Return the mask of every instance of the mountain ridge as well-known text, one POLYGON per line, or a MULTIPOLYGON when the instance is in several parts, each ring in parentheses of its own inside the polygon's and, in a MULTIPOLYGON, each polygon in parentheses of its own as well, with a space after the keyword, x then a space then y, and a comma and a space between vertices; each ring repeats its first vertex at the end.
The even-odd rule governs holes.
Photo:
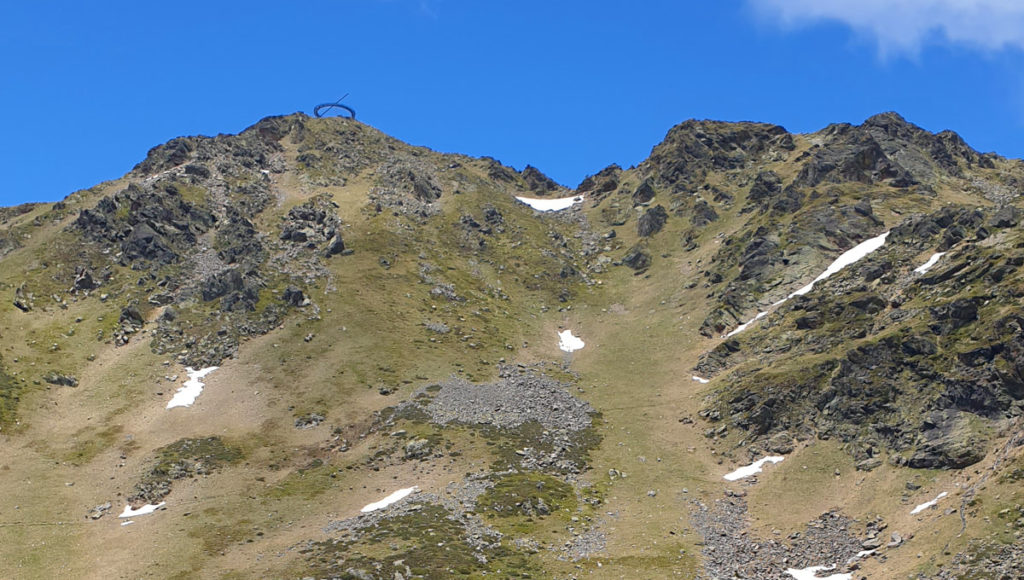
POLYGON ((13 275, 0 283, 8 299, 0 310, 8 345, 0 360, 0 431, 12 455, 0 486, 42 522, 84 513, 65 550, 46 549, 50 563, 29 558, 30 548, 54 537, 11 524, 3 554, 16 578, 70 570, 78 575, 413 577, 480 576, 502 570, 561 577, 640 575, 790 577, 781 564, 847 566, 850 574, 951 578, 1020 566, 1019 480, 1024 344, 1015 304, 1021 293, 1020 199, 1024 162, 975 151, 953 132, 929 133, 892 112, 796 135, 777 125, 690 120, 677 124, 635 168, 605 167, 570 191, 530 165, 519 172, 496 161, 411 147, 355 120, 291 115, 265 118, 235 136, 181 137, 153 148, 126 176, 70 195, 62 202, 4 208, 0 216, 0 258, 13 275), (218 367, 193 407, 171 411, 162 406, 187 367, 218 367), (883 247, 781 304, 847 249, 889 231, 883 247), (960 501, 954 513, 914 515, 902 506, 931 491, 947 491, 960 501), (787 458, 756 476, 729 484, 722 475, 771 452, 787 458), (126 498, 133 507, 167 501, 159 511, 122 530, 112 512, 126 498), (421 491, 381 511, 359 516, 356 503, 369 504, 414 481, 421 491), (829 544, 883 551, 860 561, 823 561, 829 544), (567 210, 539 213, 515 198, 583 198, 567 210), (98 542, 125 542, 113 562, 85 564, 98 542), (578 352, 559 352, 556 331, 568 329, 586 341, 578 352), (870 548, 888 524, 903 530, 899 539, 870 548), (827 532, 814 542, 796 540, 817 527, 827 532), (728 530, 729 544, 709 540, 718 528, 728 530), (38 494, 24 487, 25 477, 43 482, 38 494), (927 273, 912 270, 943 251, 927 273), (148 556, 133 562, 126 555, 145 546, 148 556), (724 335, 768 311, 738 335, 724 335))

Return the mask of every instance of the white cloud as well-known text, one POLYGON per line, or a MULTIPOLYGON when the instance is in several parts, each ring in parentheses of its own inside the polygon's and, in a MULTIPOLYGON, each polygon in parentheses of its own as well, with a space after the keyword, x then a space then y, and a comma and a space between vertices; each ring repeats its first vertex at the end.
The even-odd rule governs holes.
POLYGON ((834 21, 844 23, 859 33, 867 35, 877 41, 879 50, 883 56, 896 53, 915 55, 925 44, 954 43, 991 51, 1009 48, 1024 49, 1024 1, 1018 0, 748 0, 758 11, 788 26, 799 26, 821 21, 834 21))

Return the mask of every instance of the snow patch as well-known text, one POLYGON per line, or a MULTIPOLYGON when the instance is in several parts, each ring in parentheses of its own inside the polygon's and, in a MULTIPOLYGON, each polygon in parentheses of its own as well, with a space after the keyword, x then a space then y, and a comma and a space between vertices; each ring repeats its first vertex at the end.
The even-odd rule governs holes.
POLYGON ((911 516, 917 514, 937 504, 939 500, 947 496, 949 494, 946 492, 942 492, 937 495, 935 499, 918 505, 910 512, 911 516))
POLYGON ((545 199, 522 197, 517 196, 516 199, 525 204, 539 211, 559 211, 570 207, 575 204, 583 201, 583 196, 578 196, 563 198, 549 199, 545 199))
POLYGON ((158 504, 147 504, 137 509, 133 509, 130 504, 125 507, 123 511, 117 518, 125 518, 150 514, 166 504, 166 502, 161 502, 158 504))
POLYGON ((585 344, 583 340, 573 335, 571 330, 566 330, 559 333, 559 347, 562 351, 570 353, 583 348, 585 344))
POLYGON ((782 456, 768 456, 758 460, 751 464, 738 469, 725 475, 724 478, 729 481, 734 481, 754 475, 762 471, 762 466, 768 463, 778 463, 786 459, 782 456))
POLYGON ((404 488, 393 493, 381 500, 367 505, 360 510, 362 513, 366 513, 378 510, 397 502, 418 490, 418 486, 412 486, 414 487, 404 488))
POLYGON ((937 252, 932 255, 925 263, 918 267, 914 269, 914 272, 920 274, 924 274, 936 264, 939 260, 946 252, 937 252))
POLYGON ((710 382, 709 379, 704 378, 694 375, 693 374, 692 379, 692 380, 698 382, 702 384, 706 384, 710 382))
POLYGON ((888 231, 878 236, 867 240, 861 243, 840 255, 827 269, 810 283, 802 288, 789 295, 789 298, 808 293, 817 282, 824 280, 846 267, 855 263, 883 246, 889 233, 888 231))
POLYGON ((122 527, 125 526, 130 525, 136 523, 132 520, 129 520, 125 521, 120 524, 122 527))
MULTIPOLYGON (((888 231, 880 235, 862 242, 842 254, 823 272, 808 284, 792 293, 785 298, 776 302, 772 306, 772 311, 792 297, 808 294, 816 283, 826 279, 848 266, 853 264, 883 246, 889 233, 888 231)), ((767 315, 770 311, 760 312, 751 320, 742 324, 726 335, 726 339, 746 329, 753 323, 767 315)))
POLYGON ((176 407, 190 407, 195 401, 201 393, 205 385, 201 379, 219 367, 216 366, 195 370, 191 367, 186 367, 186 371, 189 377, 182 387, 179 388, 166 407, 168 409, 176 407))
POLYGON ((836 566, 813 566, 802 569, 789 568, 785 572, 797 580, 852 580, 852 574, 848 573, 833 574, 826 577, 816 575, 819 571, 833 570, 836 566))
MULTIPOLYGON (((726 335, 726 338, 732 337, 732 336, 741 332, 747 328, 753 323, 762 318, 766 316, 769 312, 765 311, 763 312, 759 312, 754 318, 747 322, 742 324, 738 327, 726 335)), ((776 303, 776 306, 780 304, 786 300, 783 300, 776 303)))

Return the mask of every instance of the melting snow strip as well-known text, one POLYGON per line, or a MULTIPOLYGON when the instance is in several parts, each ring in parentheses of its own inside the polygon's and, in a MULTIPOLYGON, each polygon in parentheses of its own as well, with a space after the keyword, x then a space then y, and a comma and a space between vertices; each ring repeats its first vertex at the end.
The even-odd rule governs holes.
POLYGON ((754 475, 762 471, 762 466, 767 463, 778 463, 786 459, 782 456, 768 456, 758 460, 751 464, 738 469, 725 475, 724 478, 729 481, 734 481, 754 475))
POLYGON ((366 513, 378 510, 397 502, 418 490, 418 486, 412 486, 414 487, 404 488, 399 490, 379 501, 367 505, 360 510, 362 513, 366 513))
POLYGON ((814 566, 802 569, 789 568, 785 572, 797 580, 852 580, 852 574, 848 573, 833 574, 826 577, 816 575, 820 571, 829 570, 833 570, 836 566, 814 566))
POLYGON ((702 384, 706 384, 710 382, 709 379, 708 379, 694 375, 693 374, 692 379, 692 380, 698 382, 702 384))
POLYGON ((910 512, 911 516, 917 514, 937 504, 939 500, 948 495, 948 492, 942 492, 937 495, 935 499, 918 505, 910 512))
POLYGON ((869 556, 873 554, 878 550, 872 549, 870 550, 864 550, 859 552, 849 559, 846 563, 851 563, 862 558, 869 556))
POLYGON ((570 207, 575 204, 583 201, 583 196, 577 196, 564 198, 548 199, 544 199, 521 197, 516 196, 516 199, 525 204, 539 211, 559 211, 570 207))
POLYGON ((126 521, 120 523, 121 527, 129 525, 136 523, 132 520, 128 520, 126 521))
POLYGON ((924 274, 933 267, 946 252, 937 252, 932 255, 925 263, 918 267, 914 269, 914 272, 920 274, 924 274))
MULTIPOLYGON (((753 323, 767 315, 769 313, 766 311, 764 312, 759 312, 754 318, 747 322, 742 324, 738 327, 726 335, 726 338, 730 337, 741 332, 747 328, 753 323)), ((784 300, 777 303, 775 304, 781 304, 784 300)))
POLYGON ((137 509, 133 509, 130 504, 126 506, 123 512, 117 518, 125 518, 150 514, 166 504, 166 502, 161 502, 158 504, 147 504, 137 509))
POLYGON ((190 407, 195 401, 201 393, 205 385, 201 380, 207 375, 220 367, 215 366, 196 370, 190 367, 185 367, 189 378, 182 387, 179 388, 166 407, 168 409, 176 407, 190 407))
MULTIPOLYGON (((846 267, 855 263, 883 246, 889 233, 888 231, 880 235, 864 241, 845 252, 829 265, 827 269, 807 285, 795 291, 783 299, 778 301, 772 305, 772 310, 791 298, 806 294, 811 291, 815 284, 826 279, 846 267)), ((760 312, 751 320, 742 324, 726 335, 726 339, 746 329, 754 322, 767 315, 769 311, 760 312)))
POLYGON ((559 347, 562 351, 570 353, 582 349, 585 345, 583 340, 573 335, 571 330, 566 330, 559 333, 559 347))
POLYGON ((853 264, 883 246, 889 233, 888 231, 878 236, 867 240, 861 243, 840 255, 827 269, 810 283, 802 288, 789 295, 789 298, 808 293, 817 282, 824 280, 848 266, 853 264))

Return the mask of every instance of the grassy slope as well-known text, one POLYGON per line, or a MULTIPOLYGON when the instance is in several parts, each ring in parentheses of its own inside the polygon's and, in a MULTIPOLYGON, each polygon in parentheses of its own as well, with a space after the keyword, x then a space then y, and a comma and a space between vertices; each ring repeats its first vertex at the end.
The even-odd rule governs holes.
MULTIPOLYGON (((691 380, 689 369, 716 341, 699 337, 705 288, 685 288, 717 250, 716 235, 744 228, 740 196, 729 213, 700 233, 698 250, 684 253, 676 219, 649 243, 656 265, 645 277, 619 267, 598 276, 599 286, 575 285, 571 310, 557 301, 558 283, 528 288, 533 271, 550 267, 537 256, 549 228, 570 230, 555 217, 539 217, 513 200, 510 192, 484 191, 442 196, 443 215, 430 219, 439 227, 405 228, 401 219, 364 212, 372 177, 359 174, 342 186, 310 187, 292 172, 275 176, 279 205, 259 219, 266 228, 293 205, 325 189, 339 205, 352 255, 331 259, 332 290, 324 283, 307 291, 320 308, 319 321, 297 312, 278 331, 245 343, 238 357, 208 378, 208 389, 193 409, 162 409, 173 387, 163 375, 185 373, 175 364, 165 368, 140 336, 119 350, 94 339, 118 311, 94 297, 43 310, 46 295, 60 287, 45 282, 41 257, 62 238, 58 225, 32 226, 32 243, 4 258, 4 268, 34 276, 38 311, 24 316, 5 300, 0 306, 0 327, 25 339, 5 343, 4 362, 16 379, 25 379, 18 425, 4 425, 5 458, 0 466, 0 494, 5 500, 0 525, 0 562, 11 577, 123 577, 216 576, 235 571, 242 577, 300 574, 304 564, 294 546, 325 537, 320 530, 328 521, 353 515, 363 505, 412 482, 430 492, 491 464, 492 452, 475 437, 455 429, 443 434, 463 454, 434 463, 399 463, 374 470, 359 466, 393 442, 381 432, 358 438, 371 424, 373 413, 409 396, 415 388, 457 373, 478 381, 492 378, 497 360, 561 361, 555 330, 570 328, 587 341, 587 348, 567 358, 580 377, 581 396, 602 412, 604 442, 593 454, 588 480, 599 484, 606 502, 600 509, 601 529, 608 534, 608 555, 579 563, 583 572, 602 577, 674 573, 690 578, 697 566, 698 540, 687 523, 686 501, 717 498, 726 486, 720 476, 747 458, 725 446, 710 448, 702 434, 703 424, 680 424, 679 417, 695 415, 708 388, 691 380), (111 515, 95 522, 81 519, 88 508, 111 499, 115 513, 149 465, 154 451, 182 438, 218 435, 242 444, 246 459, 213 475, 177 483, 166 510, 122 529, 111 515), (497 206, 516 233, 480 254, 458 248, 456 223, 461 213, 478 213, 483 202, 497 206), (431 262, 467 301, 451 302, 431 297, 418 275, 420 261, 431 262), (78 370, 79 388, 73 389, 32 384, 49 369, 78 370), (308 412, 325 413, 327 422, 308 431, 293 428, 294 418, 308 412), (349 452, 330 451, 334 427, 354 444, 349 452), (441 337, 423 328, 424 321, 441 321, 459 330, 441 337), (629 476, 611 481, 606 474, 613 467, 629 476), (390 396, 378 394, 382 385, 398 389, 390 396), (499 285, 508 299, 493 295, 499 285)), ((824 510, 839 506, 855 517, 909 513, 909 507, 974 476, 881 468, 869 474, 854 473, 851 459, 827 442, 806 446, 767 472, 749 494, 755 531, 794 530, 824 510), (907 478, 925 486, 913 496, 902 492, 907 478)), ((925 518, 893 517, 891 526, 916 538, 883 564, 866 563, 867 573, 904 574, 920 564, 913 554, 958 550, 959 518, 929 512, 925 518)), ((875 212, 890 223, 897 212, 922 211, 936 199, 892 197, 875 212)), ((980 497, 986 511, 1020 500, 1013 485, 993 481, 980 497)), ((581 573, 546 551, 533 557, 550 572, 581 573)), ((633 221, 618 230, 617 248, 629 248, 636 240, 633 221)), ((112 183, 82 194, 84 208, 123 183, 112 183)), ((459 157, 466 173, 483 179, 484 163, 459 157)), ((44 204, 16 220, 23 225, 49 211, 44 204)), ((592 223, 600 224, 599 208, 586 208, 592 223)), ((971 533, 990 533, 983 525, 971 533)))

